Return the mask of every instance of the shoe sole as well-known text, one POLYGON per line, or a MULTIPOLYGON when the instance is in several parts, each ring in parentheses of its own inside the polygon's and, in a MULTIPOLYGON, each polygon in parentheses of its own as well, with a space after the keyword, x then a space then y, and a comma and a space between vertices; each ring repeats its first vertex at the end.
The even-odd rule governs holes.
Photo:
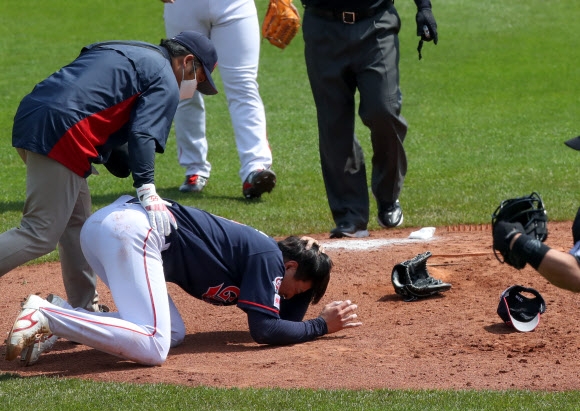
POLYGON ((200 188, 190 185, 183 185, 179 187, 179 191, 183 193, 194 192, 200 192, 204 189, 205 185, 200 188))
MULTIPOLYGON (((9 361, 16 359, 24 348, 34 343, 36 339, 36 334, 26 339, 22 339, 15 344, 11 343, 12 336, 18 322, 27 317, 33 315, 39 308, 23 308, 14 322, 10 332, 6 340, 6 348, 5 359, 9 361), (23 310, 30 310, 30 312, 25 315, 21 315, 23 310)), ((22 307, 25 307, 29 301, 34 295, 30 295, 24 303, 22 307)), ((28 328, 35 326, 38 322, 33 323, 32 319, 28 319, 32 323, 28 328)))
POLYGON ((179 191, 183 193, 194 192, 200 192, 203 190, 205 186, 204 186, 200 188, 189 186, 182 186, 184 185, 180 186, 179 191))
POLYGON ((379 225, 383 228, 393 228, 398 227, 402 225, 404 220, 404 216, 402 214, 401 217, 399 221, 396 225, 389 225, 383 224, 379 217, 377 217, 377 221, 379 225))
POLYGON ((276 184, 276 175, 272 172, 268 170, 262 173, 251 186, 250 188, 243 190, 243 194, 246 199, 260 198, 262 194, 266 192, 269 193, 273 190, 276 184))
MULTIPOLYGON (((35 364, 39 359, 41 354, 49 352, 55 344, 58 337, 53 334, 46 338, 48 339, 56 337, 55 341, 51 344, 50 348, 45 349, 33 359, 34 349, 34 344, 44 344, 45 342, 35 339, 34 343, 28 346, 24 347, 20 354, 20 362, 21 366, 29 366, 35 364)), ((46 297, 46 301, 50 303, 59 307, 69 309, 74 309, 68 302, 59 296, 51 293, 46 297)), ((104 306, 106 307, 108 311, 108 307, 104 306)))
POLYGON ((22 366, 26 366, 31 365, 31 358, 34 350, 33 350, 32 346, 27 346, 29 347, 24 347, 24 348, 21 352, 21 354, 24 353, 24 357, 21 356, 21 364, 22 366))
POLYGON ((354 233, 349 233, 341 232, 331 233, 330 238, 341 238, 345 237, 354 238, 362 238, 369 237, 369 233, 368 230, 361 230, 354 233))
POLYGON ((188 179, 186 179, 186 182, 179 187, 179 191, 183 193, 194 192, 201 192, 208 183, 209 178, 201 177, 203 176, 198 176, 197 180, 196 180, 195 184, 187 184, 188 179))
POLYGON ((40 355, 50 352, 59 338, 53 334, 43 339, 35 339, 34 343, 28 346, 23 349, 20 355, 20 366, 29 366, 34 364, 40 359, 40 355), (47 344, 47 341, 51 339, 55 339, 53 340, 48 347, 39 352, 41 344, 47 344), (33 356, 35 353, 35 347, 38 343, 37 355, 33 356))
MULTIPOLYGON (((34 345, 39 343, 36 339, 33 344, 28 346, 23 349, 20 355, 20 362, 21 366, 29 366, 35 364, 38 360, 41 354, 49 352, 52 347, 48 349, 44 349, 36 358, 33 362, 32 357, 34 353, 34 345)), ((46 298, 47 301, 52 304, 62 308, 72 309, 72 306, 65 300, 59 296, 51 293, 46 298)))

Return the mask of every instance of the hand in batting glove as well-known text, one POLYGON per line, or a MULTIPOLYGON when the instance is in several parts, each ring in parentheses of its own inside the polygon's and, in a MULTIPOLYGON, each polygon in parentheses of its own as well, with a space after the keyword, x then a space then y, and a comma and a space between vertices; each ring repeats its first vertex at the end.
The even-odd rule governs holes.
POLYGON ((152 228, 158 232, 161 236, 168 236, 171 232, 171 225, 177 230, 177 223, 172 213, 165 207, 170 204, 157 195, 154 184, 145 184, 137 189, 137 196, 143 208, 147 211, 152 228))
POLYGON ((430 8, 419 8, 416 15, 417 31, 417 36, 421 37, 421 40, 425 41, 429 41, 433 40, 434 44, 436 45, 438 41, 437 24, 430 8))
POLYGON ((498 221, 493 227, 493 248, 501 253, 505 263, 506 263, 517 269, 521 269, 525 267, 526 261, 512 253, 510 246, 513 239, 518 233, 525 234, 525 231, 521 223, 517 222, 515 223, 511 223, 504 221, 498 221))
POLYGON ((579 240, 580 242, 580 208, 579 208, 572 226, 572 231, 574 244, 576 244, 579 240))

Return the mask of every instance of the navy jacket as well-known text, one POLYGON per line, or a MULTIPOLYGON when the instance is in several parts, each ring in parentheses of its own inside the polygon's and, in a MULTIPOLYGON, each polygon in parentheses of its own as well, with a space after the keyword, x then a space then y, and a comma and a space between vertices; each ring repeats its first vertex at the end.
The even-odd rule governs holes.
POLYGON ((13 130, 13 146, 47 156, 59 162, 80 176, 87 177, 91 174, 91 163, 105 163, 112 149, 128 142, 129 167, 133 174, 135 188, 154 181, 154 169, 155 153, 164 151, 173 118, 179 102, 179 90, 171 66, 170 56, 164 48, 141 42, 112 41, 92 44, 82 49, 81 54, 70 64, 62 68, 40 83, 22 100, 15 116, 13 130))

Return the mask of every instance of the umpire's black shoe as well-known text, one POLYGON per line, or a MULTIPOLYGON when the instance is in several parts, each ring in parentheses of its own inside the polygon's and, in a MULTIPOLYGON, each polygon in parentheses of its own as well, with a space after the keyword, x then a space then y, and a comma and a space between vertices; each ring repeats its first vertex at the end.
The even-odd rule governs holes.
POLYGON ((369 233, 367 229, 362 227, 357 227, 356 225, 349 223, 339 223, 336 228, 332 229, 330 233, 330 238, 340 238, 344 237, 357 238, 369 237, 369 233))
POLYGON ((380 226, 384 228, 391 228, 399 226, 403 223, 404 218, 402 209, 398 199, 395 203, 387 204, 383 207, 379 206, 379 210, 377 219, 380 226))

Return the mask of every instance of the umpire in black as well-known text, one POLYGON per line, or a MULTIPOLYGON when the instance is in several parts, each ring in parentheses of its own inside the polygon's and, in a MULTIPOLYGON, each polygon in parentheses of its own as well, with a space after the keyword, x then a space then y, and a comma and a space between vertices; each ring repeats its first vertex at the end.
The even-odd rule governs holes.
MULTIPOLYGON (((378 223, 384 228, 400 226, 403 222, 403 213, 399 199, 407 169, 407 161, 403 144, 407 131, 407 124, 401 113, 402 97, 399 85, 399 33, 401 22, 392 0, 301 0, 305 10, 302 23, 305 46, 305 61, 317 112, 321 166, 329 204, 336 226, 330 233, 331 238, 368 236, 369 200, 365 162, 362 149, 354 133, 355 123, 355 91, 359 89, 360 99, 359 114, 363 123, 369 128, 373 149, 371 187, 378 206, 378 223)), ((416 15, 417 33, 421 40, 437 42, 437 28, 429 0, 414 0, 418 10, 416 15)))

